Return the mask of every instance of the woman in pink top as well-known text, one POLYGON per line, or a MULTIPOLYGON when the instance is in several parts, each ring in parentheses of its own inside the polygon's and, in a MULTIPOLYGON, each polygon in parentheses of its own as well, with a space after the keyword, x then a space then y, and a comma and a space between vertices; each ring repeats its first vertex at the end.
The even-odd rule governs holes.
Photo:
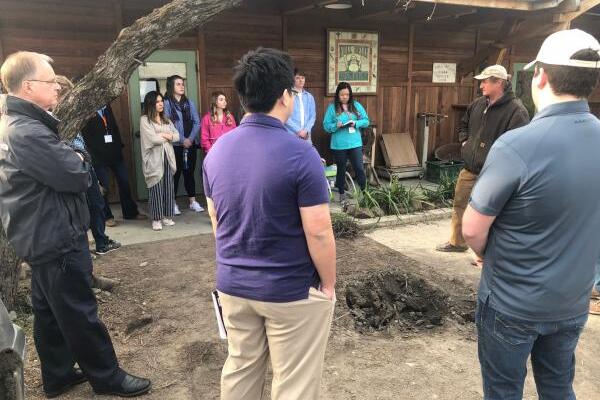
POLYGON ((210 112, 204 115, 201 122, 201 148, 207 153, 219 137, 223 135, 236 127, 235 119, 227 107, 227 100, 224 93, 218 91, 212 93, 211 99, 210 112))

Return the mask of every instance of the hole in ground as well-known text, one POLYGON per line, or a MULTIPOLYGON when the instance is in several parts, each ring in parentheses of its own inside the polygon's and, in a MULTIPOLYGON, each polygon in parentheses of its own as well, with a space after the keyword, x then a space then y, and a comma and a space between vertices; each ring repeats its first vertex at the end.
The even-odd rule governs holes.
POLYGON ((355 321, 356 328, 360 331, 372 329, 380 330, 390 326, 395 326, 402 330, 429 329, 443 325, 445 317, 455 318, 461 322, 470 322, 474 307, 474 302, 464 299, 459 299, 455 302, 444 289, 428 282, 424 279, 403 271, 381 271, 369 273, 357 278, 346 286, 346 302, 355 321))

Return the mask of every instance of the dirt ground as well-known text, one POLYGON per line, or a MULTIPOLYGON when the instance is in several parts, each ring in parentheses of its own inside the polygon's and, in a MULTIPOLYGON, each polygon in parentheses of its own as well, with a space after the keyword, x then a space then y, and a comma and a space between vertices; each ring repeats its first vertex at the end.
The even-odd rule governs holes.
MULTIPOLYGON (((482 395, 476 349, 474 325, 468 321, 474 302, 475 285, 469 280, 456 279, 451 274, 433 271, 416 260, 405 256, 366 237, 338 241, 338 300, 323 373, 323 399, 342 400, 415 399, 481 399, 482 395), (403 292, 396 300, 402 300, 404 305, 370 324, 362 317, 367 313, 364 308, 389 299, 391 290, 403 292), (422 309, 411 303, 415 298, 428 302, 430 308, 422 309), (353 292, 352 311, 346 300, 346 291, 353 292), (379 289, 391 281, 396 282, 386 290, 379 289)), ((111 295, 99 294, 101 316, 110 331, 121 365, 129 372, 153 379, 153 391, 144 398, 161 400, 218 399, 220 370, 226 356, 226 342, 219 339, 210 296, 214 283, 214 242, 210 234, 181 239, 127 246, 95 261, 95 270, 104 276, 121 279, 121 283, 111 295)), ((592 330, 587 328, 578 351, 576 386, 579 400, 595 399, 600 388, 600 341, 596 339, 600 333, 597 323, 592 330)), ((30 335, 26 379, 28 399, 43 399, 38 361, 30 335)), ((86 383, 61 398, 70 400, 98 398, 86 383)), ((529 378, 525 399, 537 399, 529 378)))

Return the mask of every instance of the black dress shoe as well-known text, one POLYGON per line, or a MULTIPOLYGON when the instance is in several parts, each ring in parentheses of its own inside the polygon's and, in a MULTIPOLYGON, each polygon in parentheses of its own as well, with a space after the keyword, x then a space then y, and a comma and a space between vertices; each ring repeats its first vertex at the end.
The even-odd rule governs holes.
POLYGON ((124 397, 134 397, 142 395, 150 391, 152 386, 151 381, 147 379, 134 376, 135 375, 127 374, 126 375, 121 384, 117 386, 110 388, 106 390, 99 391, 95 391, 96 394, 105 395, 110 395, 124 397))
POLYGON ((51 390, 44 390, 45 394, 47 398, 54 398, 59 396, 70 390, 72 388, 77 385, 87 381, 87 378, 79 368, 73 369, 73 374, 62 386, 57 389, 51 390))

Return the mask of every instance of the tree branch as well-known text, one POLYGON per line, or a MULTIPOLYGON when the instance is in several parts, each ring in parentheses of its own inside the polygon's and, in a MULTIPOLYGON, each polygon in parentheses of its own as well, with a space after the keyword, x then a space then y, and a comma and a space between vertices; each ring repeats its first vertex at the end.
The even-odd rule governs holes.
POLYGON ((139 65, 156 50, 165 46, 186 31, 205 25, 211 18, 227 9, 239 5, 242 0, 175 0, 136 21, 130 26, 122 30, 115 41, 99 59, 93 69, 75 85, 55 111, 55 115, 61 120, 60 131, 62 137, 68 140, 73 138, 81 129, 87 120, 95 111, 119 96, 127 86, 130 76, 139 65))

